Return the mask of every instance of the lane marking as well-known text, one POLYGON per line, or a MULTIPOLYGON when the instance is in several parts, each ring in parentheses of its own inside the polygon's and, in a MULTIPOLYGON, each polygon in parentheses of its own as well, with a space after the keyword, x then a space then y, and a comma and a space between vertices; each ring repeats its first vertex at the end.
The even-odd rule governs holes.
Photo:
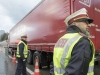
POLYGON ((35 72, 32 71, 26 67, 27 70, 31 75, 35 72))
MULTIPOLYGON (((34 72, 30 70, 30 69, 26 67, 28 73, 30 73, 32 75, 34 72)), ((12 56, 8 55, 10 59, 11 58, 12 60, 12 56)), ((18 63, 17 60, 16 63, 18 63)))

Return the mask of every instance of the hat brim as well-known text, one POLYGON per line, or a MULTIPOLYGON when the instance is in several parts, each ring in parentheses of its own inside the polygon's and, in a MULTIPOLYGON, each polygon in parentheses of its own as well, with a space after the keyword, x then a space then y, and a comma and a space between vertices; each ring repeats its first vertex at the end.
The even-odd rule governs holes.
POLYGON ((88 21, 89 24, 93 22, 93 19, 89 18, 83 18, 75 20, 75 22, 79 22, 88 21))
POLYGON ((89 24, 93 22, 93 19, 88 18, 85 20, 87 20, 89 24))
POLYGON ((27 38, 27 36, 21 36, 21 38, 27 38))

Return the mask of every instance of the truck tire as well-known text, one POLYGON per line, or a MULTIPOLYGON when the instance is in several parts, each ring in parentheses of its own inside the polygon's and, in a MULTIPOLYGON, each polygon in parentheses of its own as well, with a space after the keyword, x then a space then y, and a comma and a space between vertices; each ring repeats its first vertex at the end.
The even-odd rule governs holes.
POLYGON ((11 49, 9 47, 8 50, 8 54, 10 54, 11 49))
POLYGON ((32 57, 33 59, 33 55, 32 51, 29 50, 28 53, 27 63, 30 64, 34 63, 33 62, 32 57))
POLYGON ((98 65, 100 68, 100 60, 98 60, 98 65))
POLYGON ((13 55, 14 55, 13 48, 11 48, 11 50, 10 54, 13 55))
POLYGON ((42 68, 41 63, 40 55, 38 51, 36 51, 35 53, 34 51, 33 58, 33 64, 35 68, 36 59, 38 59, 38 65, 40 69, 42 68))

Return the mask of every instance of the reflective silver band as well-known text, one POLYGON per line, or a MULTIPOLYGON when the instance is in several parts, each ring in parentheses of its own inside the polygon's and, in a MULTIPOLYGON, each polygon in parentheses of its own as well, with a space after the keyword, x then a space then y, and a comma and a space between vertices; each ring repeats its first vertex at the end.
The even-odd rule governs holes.
POLYGON ((63 68, 56 68, 54 65, 54 72, 55 70, 58 74, 62 74, 66 72, 65 71, 63 68))
POLYGON ((89 66, 88 73, 89 73, 93 72, 94 68, 94 66, 89 66))

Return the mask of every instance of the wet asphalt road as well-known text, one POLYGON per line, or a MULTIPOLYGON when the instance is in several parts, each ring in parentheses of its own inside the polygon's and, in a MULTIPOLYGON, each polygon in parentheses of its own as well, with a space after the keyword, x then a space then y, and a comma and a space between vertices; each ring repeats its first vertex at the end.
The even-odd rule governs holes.
MULTIPOLYGON (((0 75, 7 75, 6 67, 5 62, 6 64, 5 59, 5 54, 0 51, 0 75)), ((0 48, 0 50, 1 50, 1 49, 0 48)))
MULTIPOLYGON (((15 74, 17 63, 13 63, 12 60, 12 56, 8 54, 7 48, 4 48, 0 47, 0 49, 1 51, 2 49, 2 53, 0 50, 0 70, 0 75, 15 75, 15 74)), ((27 63, 27 75, 32 75, 34 72, 33 73, 34 69, 33 65, 28 65, 27 63)), ((48 68, 44 68, 40 70, 41 75, 49 75, 49 69, 48 68)))
MULTIPOLYGON (((17 64, 16 63, 12 63, 11 55, 9 56, 7 52, 7 49, 5 49, 1 47, 0 48, 0 75, 15 75, 15 72, 17 64), (2 53, 1 51, 2 49, 2 53)), ((29 75, 33 74, 34 69, 33 66, 34 65, 28 65, 27 63, 27 75, 29 75)), ((40 70, 41 75, 49 75, 49 69, 48 68, 44 68, 40 70)), ((95 74, 96 75, 100 75, 100 66, 98 65, 96 65, 94 70, 95 74)))

